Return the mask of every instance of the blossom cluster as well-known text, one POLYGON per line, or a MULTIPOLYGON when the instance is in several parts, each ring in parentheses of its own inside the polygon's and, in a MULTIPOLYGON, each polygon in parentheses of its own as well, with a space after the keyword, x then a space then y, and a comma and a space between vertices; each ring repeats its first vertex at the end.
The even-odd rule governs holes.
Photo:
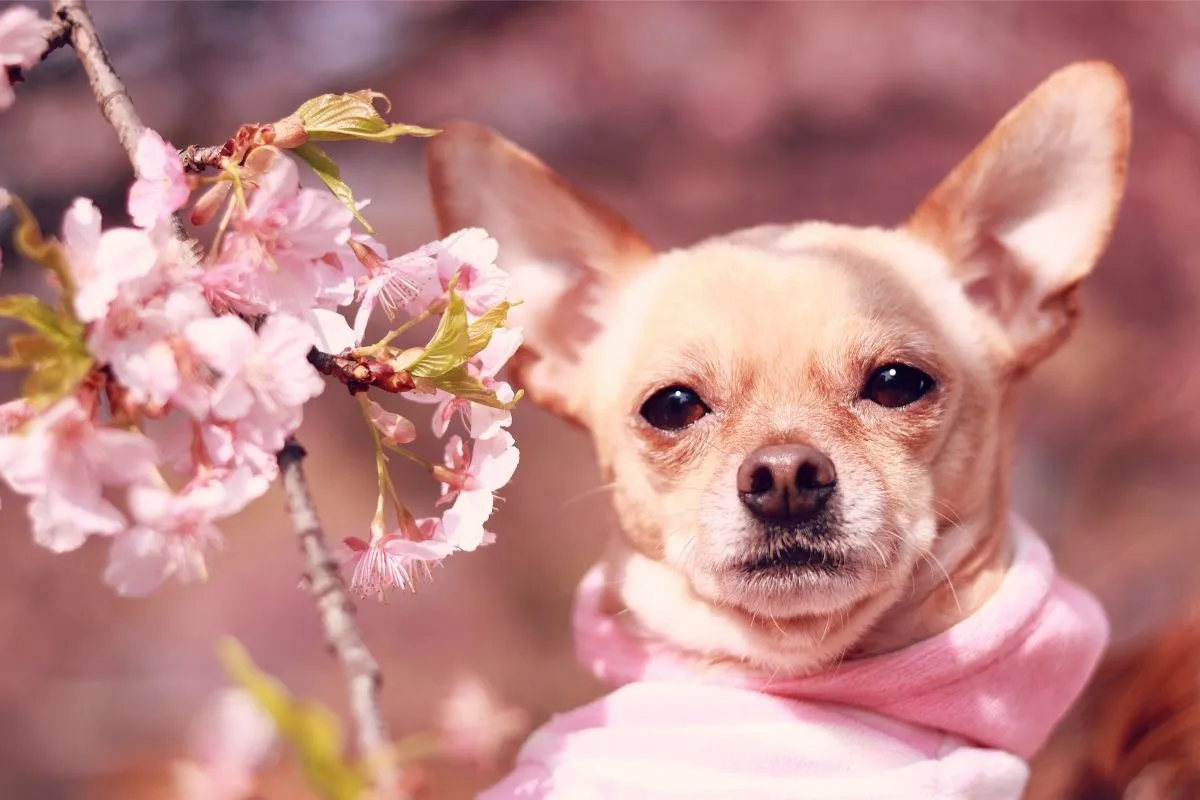
POLYGON ((25 6, 15 5, 0 12, 0 112, 13 105, 15 98, 9 70, 29 68, 38 62, 47 48, 47 40, 54 26, 50 21, 39 17, 36 12, 25 6))
POLYGON ((415 578, 455 551, 469 551, 494 540, 485 527, 493 509, 493 494, 509 481, 520 457, 508 429, 516 394, 496 374, 521 343, 520 329, 505 328, 509 277, 496 265, 497 243, 480 229, 466 230, 393 259, 374 237, 351 229, 365 202, 349 207, 327 190, 302 187, 296 162, 285 149, 264 144, 223 162, 219 176, 203 178, 186 173, 177 150, 149 129, 138 144, 128 206, 132 227, 105 227, 93 202, 79 198, 66 211, 59 240, 45 239, 17 198, 6 199, 18 216, 17 245, 46 268, 59 295, 55 304, 29 296, 0 297, 0 314, 25 321, 33 332, 13 335, 3 366, 31 370, 21 398, 0 406, 0 478, 26 498, 34 540, 54 552, 74 551, 94 536, 111 541, 104 580, 122 595, 146 595, 170 577, 186 583, 205 577, 207 556, 223 544, 217 524, 261 496, 278 473, 277 455, 302 422, 304 406, 326 386, 309 357, 314 348, 360 362, 371 371, 399 374, 406 398, 437 404, 432 433, 443 438, 457 418, 463 433, 447 436, 445 464, 429 464, 405 447, 418 436, 412 422, 360 394, 363 415, 373 434, 380 495, 367 537, 348 537, 343 555, 355 590, 364 595, 411 587, 415 578), (417 518, 406 508, 390 479, 386 458, 393 452, 425 464, 442 487, 441 516, 417 518), (363 345, 368 321, 380 308, 391 320, 404 311, 412 324, 437 317, 439 326, 425 347, 401 349, 390 345, 404 325, 377 343, 363 345), (190 213, 194 223, 216 223, 209 247, 177 236, 174 218, 205 185, 190 213), (338 309, 359 303, 353 328, 338 309))

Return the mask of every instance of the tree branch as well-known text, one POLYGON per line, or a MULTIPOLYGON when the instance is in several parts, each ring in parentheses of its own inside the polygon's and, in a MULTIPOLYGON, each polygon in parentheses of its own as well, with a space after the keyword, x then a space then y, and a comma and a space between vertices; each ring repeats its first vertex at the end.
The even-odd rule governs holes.
MULTIPOLYGON (((386 756, 389 738, 377 696, 382 682, 380 668, 358 634, 353 607, 338 569, 332 560, 302 467, 305 450, 293 437, 277 456, 288 510, 303 552, 309 589, 317 607, 327 642, 337 658, 346 677, 359 754, 374 768, 376 798, 395 798, 399 792, 397 771, 386 756)), ((83 67, 102 114, 113 127, 132 164, 135 160, 138 141, 145 128, 122 81, 117 75, 95 29, 94 23, 83 0, 52 0, 53 7, 83 67)), ((176 234, 182 241, 189 241, 181 225, 177 225, 176 234)), ((193 152, 190 164, 204 166, 193 152)))
POLYGON ((293 527, 299 537, 307 568, 306 577, 309 590, 316 603, 327 641, 340 663, 347 680, 351 712, 355 721, 358 746, 361 757, 370 760, 376 771, 377 789, 382 797, 392 797, 397 793, 398 777, 386 754, 390 739, 377 699, 383 678, 378 664, 362 640, 355 624, 354 609, 337 566, 330 556, 302 466, 306 451, 293 436, 278 455, 282 483, 293 527))
POLYGON ((373 360, 363 360, 353 356, 327 353, 312 347, 307 356, 309 362, 321 373, 336 378, 347 387, 352 395, 365 391, 373 386, 390 393, 400 393, 410 391, 415 388, 415 381, 407 371, 395 371, 385 363, 373 360))
POLYGON ((178 153, 184 165, 185 171, 192 173, 201 173, 208 167, 219 167, 223 159, 230 155, 225 146, 208 146, 190 145, 178 153))
POLYGON ((135 158, 137 143, 145 127, 137 114, 127 90, 113 68, 111 61, 96 32, 93 21, 82 0, 52 0, 52 6, 60 19, 69 26, 70 41, 75 50, 87 76, 92 91, 100 107, 100 111, 116 132, 119 141, 132 163, 135 158))
MULTIPOLYGON (((46 43, 46 48, 39 60, 44 60, 53 52, 69 44, 70 25, 60 18, 52 20, 53 26, 48 31, 45 37, 46 43)), ((8 66, 5 71, 10 82, 15 84, 25 80, 24 73, 20 66, 8 66)))

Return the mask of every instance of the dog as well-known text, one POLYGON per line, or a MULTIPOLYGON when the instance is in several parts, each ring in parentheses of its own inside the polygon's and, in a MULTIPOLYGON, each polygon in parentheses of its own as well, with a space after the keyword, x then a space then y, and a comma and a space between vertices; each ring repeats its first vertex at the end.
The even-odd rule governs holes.
POLYGON ((589 431, 620 522, 603 559, 584 579, 573 612, 579 656, 615 690, 596 702, 552 719, 524 744, 513 771, 483 798, 1018 798, 1026 788, 1030 760, 1084 688, 1108 643, 1107 619, 1094 597, 1056 572, 1046 544, 1009 507, 1016 397, 1023 378, 1066 340, 1077 318, 1076 290, 1107 246, 1124 190, 1132 117, 1126 84, 1111 64, 1085 61, 1060 69, 1016 105, 898 228, 859 228, 820 222, 755 227, 659 253, 618 214, 576 189, 534 157, 491 130, 464 121, 448 124, 428 148, 431 191, 440 231, 483 226, 495 237, 522 304, 511 315, 526 335, 510 374, 536 404, 589 431))

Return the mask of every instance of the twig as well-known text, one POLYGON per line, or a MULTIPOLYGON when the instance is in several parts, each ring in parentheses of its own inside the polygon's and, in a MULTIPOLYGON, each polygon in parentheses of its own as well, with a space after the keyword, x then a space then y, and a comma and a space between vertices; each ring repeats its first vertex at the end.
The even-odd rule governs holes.
MULTIPOLYGON (((62 19, 55 19, 51 28, 49 28, 45 37, 46 47, 39 60, 44 60, 53 52, 69 44, 70 25, 62 19)), ((5 69, 10 83, 18 83, 25 80, 23 70, 17 66, 10 66, 5 69)))
POLYGON ((416 384, 412 376, 406 371, 396 371, 385 363, 370 359, 360 359, 351 354, 331 354, 312 348, 308 354, 308 360, 318 371, 330 377, 334 377, 347 386, 352 395, 365 391, 372 386, 391 393, 400 393, 413 390, 416 384))
POLYGON ((387 754, 390 739, 378 702, 378 693, 382 683, 381 669, 361 638, 355 624, 354 607, 349 599, 339 570, 330 556, 302 466, 306 451, 293 436, 278 455, 283 488, 293 527, 299 537, 307 568, 306 576, 309 590, 315 600, 327 641, 338 659, 348 682, 351 712, 355 720, 358 745, 361 756, 370 760, 376 770, 377 790, 387 789, 390 797, 396 790, 398 778, 387 754))
POLYGON ((187 172, 194 173, 203 172, 205 168, 211 167, 215 168, 220 167, 222 160, 231 154, 226 146, 206 146, 190 145, 179 153, 181 159, 187 172))
MULTIPOLYGON (((302 467, 305 450, 293 437, 277 455, 287 506, 304 555, 310 591, 316 603, 327 642, 340 663, 347 680, 351 711, 355 725, 359 754, 375 768, 376 798, 392 798, 398 794, 398 776, 387 755, 389 737, 377 699, 382 680, 380 669, 357 631, 353 607, 339 572, 330 555, 302 467)), ((103 47, 83 0, 52 0, 52 6, 65 27, 103 115, 116 131, 119 140, 133 164, 139 139, 145 128, 136 112, 131 99, 103 47)), ((176 234, 184 242, 189 241, 181 226, 177 227, 176 234)))
POLYGON ((70 39, 71 25, 61 18, 53 20, 53 27, 49 29, 46 36, 47 48, 41 57, 43 61, 49 54, 70 44, 70 39))
POLYGON ((145 127, 137 114, 127 90, 113 68, 111 61, 96 32, 93 21, 82 0, 53 0, 52 5, 60 20, 69 26, 70 40, 88 78, 89 84, 105 118, 115 130, 120 143, 132 162, 135 158, 138 141, 145 127))

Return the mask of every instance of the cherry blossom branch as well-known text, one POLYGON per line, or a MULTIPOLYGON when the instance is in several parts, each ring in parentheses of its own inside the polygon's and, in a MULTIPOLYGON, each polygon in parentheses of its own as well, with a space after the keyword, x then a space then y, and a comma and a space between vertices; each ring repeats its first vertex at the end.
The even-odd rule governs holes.
MULTIPOLYGON (((346 677, 359 753, 373 768, 377 799, 392 798, 399 793, 397 772, 386 755, 389 739, 378 700, 382 680, 379 666, 363 642, 355 624, 354 607, 328 548, 302 466, 305 449, 292 437, 277 456, 288 509, 304 555, 308 586, 317 606, 325 636, 346 677)), ((52 0, 52 7, 65 29, 58 36, 71 43, 83 67, 102 114, 114 129, 124 150, 134 163, 139 139, 145 130, 126 88, 115 71, 83 0, 52 0)), ((190 157, 193 165, 207 165, 211 148, 195 148, 190 157)), ((176 235, 183 241, 189 241, 181 225, 176 225, 176 235)))
POLYGON ((335 355, 313 348, 308 355, 309 362, 322 374, 336 378, 348 388, 352 395, 374 387, 393 394, 412 390, 415 386, 415 382, 409 372, 392 370, 387 364, 373 360, 356 358, 352 355, 335 355))
POLYGON ((120 143, 132 162, 135 157, 138 140, 145 128, 122 81, 116 73, 95 29, 94 23, 82 0, 52 0, 52 6, 59 19, 68 26, 69 39, 83 67, 102 114, 114 129, 120 143))
POLYGON ((377 698, 383 679, 378 664, 362 640, 355 623, 353 603, 349 599, 340 573, 328 550, 322 526, 317 515, 302 466, 306 451, 292 436, 278 455, 282 483, 293 527, 298 534, 307 567, 306 582, 317 607, 328 643, 339 661, 348 683, 351 712, 355 720, 359 752, 364 758, 372 759, 379 797, 392 797, 398 790, 398 777, 386 754, 390 739, 377 698))
POLYGON ((230 155, 226 146, 220 145, 204 146, 190 145, 178 153, 186 171, 192 173, 198 173, 209 167, 218 168, 221 164, 222 160, 230 155))
MULTIPOLYGON (((52 21, 52 26, 48 28, 45 36, 46 46, 40 57, 42 61, 52 52, 69 44, 70 25, 64 20, 60 18, 52 21)), ((24 80, 24 72, 20 66, 10 66, 5 69, 10 83, 17 83, 24 80)))

